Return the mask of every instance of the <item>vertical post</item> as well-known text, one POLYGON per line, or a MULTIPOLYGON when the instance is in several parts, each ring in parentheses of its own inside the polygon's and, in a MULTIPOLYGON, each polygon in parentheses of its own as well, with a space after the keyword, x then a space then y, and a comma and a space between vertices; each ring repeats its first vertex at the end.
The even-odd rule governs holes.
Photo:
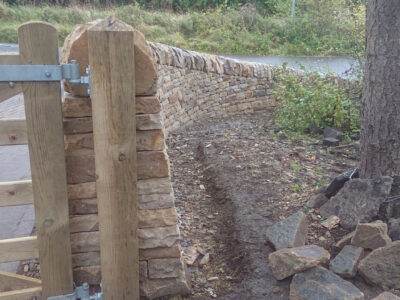
POLYGON ((111 300, 134 300, 139 299, 139 266, 137 224, 137 190, 136 183, 137 179, 136 164, 136 128, 134 44, 134 33, 132 27, 111 17, 88 30, 88 40, 89 60, 91 71, 91 90, 96 174, 96 184, 98 199, 101 262, 104 299, 111 300))
MULTIPOLYGON (((72 266, 70 240, 67 189, 64 148, 62 117, 60 82, 23 82, 22 87, 24 97, 30 158, 36 223, 39 246, 39 256, 43 293, 43 299, 53 296, 69 294, 73 292, 72 266)), ((58 64, 58 42, 56 29, 49 24, 41 22, 32 22, 21 25, 18 30, 21 64, 32 64, 53 65, 58 64)))

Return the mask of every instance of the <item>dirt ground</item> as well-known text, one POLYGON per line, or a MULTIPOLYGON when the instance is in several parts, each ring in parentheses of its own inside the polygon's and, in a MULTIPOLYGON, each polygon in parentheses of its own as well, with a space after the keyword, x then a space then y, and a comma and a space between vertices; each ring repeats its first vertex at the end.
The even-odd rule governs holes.
MULTIPOLYGON (((265 235, 267 227, 299 210, 306 212, 309 219, 309 231, 306 244, 317 244, 330 251, 332 259, 339 251, 333 245, 348 232, 340 228, 329 230, 320 225, 325 216, 320 216, 318 211, 304 209, 305 204, 318 188, 328 183, 336 176, 357 166, 358 155, 353 147, 334 151, 322 146, 321 139, 292 140, 276 131, 270 113, 264 112, 259 114, 217 119, 201 123, 170 133, 167 143, 170 157, 177 209, 181 220, 182 245, 185 250, 197 248, 199 257, 189 268, 192 279, 193 295, 184 299, 288 299, 290 278, 279 282, 271 274, 268 264, 268 255, 274 250, 267 244, 265 235), (211 260, 200 263, 201 259, 208 254, 211 260)), ((360 277, 351 281, 364 292, 366 300, 371 299, 381 292, 379 288, 367 286, 360 277)))
MULTIPOLYGON (((317 189, 329 183, 336 176, 357 166, 358 160, 357 150, 351 147, 337 150, 333 150, 322 146, 321 137, 296 140, 289 138, 277 130, 273 123, 273 116, 266 112, 255 114, 232 117, 200 122, 192 126, 170 133, 167 142, 170 158, 173 184, 176 198, 176 206, 179 214, 183 248, 186 252, 191 249, 197 250, 187 257, 198 257, 189 267, 193 291, 192 295, 185 297, 174 297, 170 299, 249 299, 284 300, 289 299, 289 287, 291 278, 278 282, 271 274, 268 264, 268 256, 274 249, 266 243, 266 231, 269 226, 300 210, 307 214, 309 223, 307 244, 317 244, 329 250, 333 259, 339 251, 334 244, 349 232, 339 227, 329 230, 321 225, 324 216, 319 215, 319 210, 305 209, 305 204, 315 193, 317 189)), ((351 281, 365 294, 365 300, 371 300, 383 290, 366 284, 360 276, 351 281)), ((38 278, 40 269, 37 260, 21 262, 18 273, 38 278)), ((400 291, 390 291, 399 295, 400 291)))

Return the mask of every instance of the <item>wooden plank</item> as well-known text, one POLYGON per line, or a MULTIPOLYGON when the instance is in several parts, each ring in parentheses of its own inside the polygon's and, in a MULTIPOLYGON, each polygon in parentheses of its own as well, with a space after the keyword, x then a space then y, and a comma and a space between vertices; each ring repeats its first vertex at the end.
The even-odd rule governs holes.
POLYGON ((33 287, 35 288, 31 288, 13 291, 6 292, 0 293, 0 300, 17 300, 38 299, 42 299, 42 288, 40 287, 33 287))
POLYGON ((19 53, 17 52, 0 52, 0 65, 18 65, 20 64, 20 60, 19 53))
MULTIPOLYGON (((68 200, 67 193, 62 119, 61 96, 61 88, 59 82, 22 82, 24 95, 30 158, 35 209, 36 226, 39 243, 39 257, 41 273, 43 298, 46 299, 51 296, 69 294, 73 292, 72 264, 70 242, 68 200)), ((30 22, 20 26, 18 30, 21 64, 44 64, 54 65, 59 63, 58 56, 58 47, 57 30, 49 24, 41 22, 30 22)))
POLYGON ((33 200, 32 183, 30 179, 25 181, 1 182, 0 183, 0 207, 7 206, 22 205, 33 204, 33 200))
POLYGON ((37 287, 41 286, 41 280, 30 277, 15 274, 7 272, 1 271, 0 272, 0 292, 5 292, 20 289, 25 289, 30 288, 37 287))
MULTIPOLYGON (((1 102, 10 98, 22 92, 22 88, 20 83, 18 83, 14 82, 14 86, 12 87, 11 88, 7 82, 0 82, 0 102, 1 102)), ((16 65, 20 64, 20 58, 18 53, 6 52, 8 53, 0 53, 0 65, 16 65)))
POLYGON ((28 143, 27 136, 26 122, 25 119, 0 119, 0 146, 5 145, 20 145, 28 143))
POLYGON ((0 262, 7 262, 23 260, 38 258, 37 239, 36 235, 31 237, 27 237, 8 239, 0 240, 0 262))
POLYGON ((91 69, 92 107, 94 136, 96 179, 98 202, 101 254, 101 264, 104 298, 110 300, 130 299, 134 300, 139 299, 139 244, 137 230, 137 188, 136 155, 136 119, 132 117, 136 115, 135 98, 135 70, 133 45, 134 41, 134 35, 133 28, 113 18, 109 18, 92 27, 88 31, 89 59, 91 69))

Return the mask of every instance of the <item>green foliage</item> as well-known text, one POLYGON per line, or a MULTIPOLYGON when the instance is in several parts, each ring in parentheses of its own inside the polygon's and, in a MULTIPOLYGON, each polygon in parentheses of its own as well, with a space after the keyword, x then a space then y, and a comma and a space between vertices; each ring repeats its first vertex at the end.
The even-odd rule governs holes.
POLYGON ((290 165, 291 169, 295 172, 297 173, 302 169, 301 165, 296 164, 295 162, 291 162, 290 165))
MULTIPOLYGON (((67 7, 53 6, 28 6, 0 4, 0 42, 15 42, 17 36, 16 29, 23 21, 40 20, 49 22, 61 30, 59 43, 74 26, 88 21, 113 15, 143 32, 148 40, 197 51, 219 54, 275 55, 348 55, 362 58, 364 45, 364 29, 365 7, 361 4, 354 5, 350 0, 328 0, 324 1, 310 0, 297 1, 295 21, 291 22, 289 17, 291 0, 258 0, 251 4, 244 0, 225 0, 211 1, 175 0, 153 1, 143 0, 140 4, 104 8, 71 6, 67 7), (168 9, 168 5, 180 7, 175 11, 197 10, 189 12, 173 13, 173 9, 165 11, 144 9, 143 7, 168 9)), ((25 4, 32 0, 6 0, 18 4, 25 4)), ((69 3, 70 0, 53 0, 47 3, 69 3)), ((93 4, 91 0, 81 0, 93 4)), ((101 0, 94 0, 101 4, 101 0)))
POLYGON ((341 80, 330 75, 324 77, 317 73, 307 73, 302 76, 295 73, 287 72, 285 65, 281 70, 277 70, 276 80, 277 84, 274 91, 278 98, 279 104, 277 121, 278 125, 287 130, 299 133, 307 132, 311 127, 324 128, 327 126, 332 126, 341 130, 348 134, 359 132, 360 122, 360 100, 361 84, 358 82, 353 82, 341 80))

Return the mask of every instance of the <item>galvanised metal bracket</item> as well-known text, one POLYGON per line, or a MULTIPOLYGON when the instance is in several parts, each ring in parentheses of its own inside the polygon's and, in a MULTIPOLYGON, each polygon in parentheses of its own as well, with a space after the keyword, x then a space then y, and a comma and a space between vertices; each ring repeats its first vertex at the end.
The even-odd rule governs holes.
POLYGON ((103 300, 102 286, 100 283, 101 290, 102 291, 91 296, 90 295, 90 288, 88 283, 83 283, 83 285, 78 287, 75 287, 75 289, 74 293, 66 295, 64 295, 48 297, 47 300, 99 300, 103 300))
POLYGON ((88 86, 88 92, 90 95, 90 67, 86 68, 86 76, 80 76, 79 71, 79 65, 76 60, 72 60, 70 64, 50 65, 0 65, 0 82, 8 82, 10 87, 14 88, 14 82, 24 82, 28 81, 37 82, 59 81, 63 79, 68 79, 71 84, 80 84, 88 86))

